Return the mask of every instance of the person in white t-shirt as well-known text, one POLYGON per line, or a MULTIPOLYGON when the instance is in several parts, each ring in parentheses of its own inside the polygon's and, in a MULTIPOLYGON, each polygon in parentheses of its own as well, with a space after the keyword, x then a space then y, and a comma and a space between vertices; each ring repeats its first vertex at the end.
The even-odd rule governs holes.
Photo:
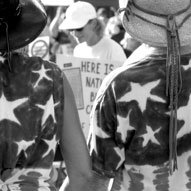
POLYGON ((120 44, 119 44, 113 40, 104 36, 104 27, 101 21, 97 18, 97 14, 95 9, 93 5, 87 2, 79 1, 72 4, 67 8, 66 13, 66 18, 61 24, 59 28, 61 30, 70 30, 78 42, 79 43, 74 49, 74 56, 78 57, 87 58, 95 58, 99 59, 117 61, 122 63, 126 60, 126 56, 123 49, 120 44))

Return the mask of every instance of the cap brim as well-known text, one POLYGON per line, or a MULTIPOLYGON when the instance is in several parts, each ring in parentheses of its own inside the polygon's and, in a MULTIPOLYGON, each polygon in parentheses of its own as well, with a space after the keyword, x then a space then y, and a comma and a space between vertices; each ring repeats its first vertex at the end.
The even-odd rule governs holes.
POLYGON ((64 30, 77 29, 84 27, 87 23, 88 22, 84 23, 86 22, 73 21, 65 19, 60 25, 59 28, 60 30, 64 30))

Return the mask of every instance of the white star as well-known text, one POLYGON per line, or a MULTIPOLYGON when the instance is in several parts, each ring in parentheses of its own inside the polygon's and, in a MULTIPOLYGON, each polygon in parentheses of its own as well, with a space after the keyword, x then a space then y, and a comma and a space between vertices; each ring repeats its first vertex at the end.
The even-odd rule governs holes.
POLYGON ((14 110, 15 108, 28 100, 28 98, 16 99, 18 100, 12 101, 8 101, 4 95, 3 93, 0 99, 0 121, 4 120, 5 119, 16 122, 17 123, 20 125, 20 123, 16 117, 14 113, 14 110))
POLYGON ((121 138, 124 143, 126 140, 127 135, 127 131, 132 130, 134 130, 134 126, 133 128, 130 124, 129 118, 131 111, 132 110, 130 110, 127 116, 127 117, 124 118, 119 116, 118 114, 117 116, 118 122, 119 124, 117 128, 117 132, 121 134, 121 138))
POLYGON ((190 113, 191 109, 191 94, 189 97, 189 100, 187 104, 185 105, 187 106, 180 107, 177 111, 177 116, 178 120, 184 120, 184 124, 181 128, 177 134, 177 138, 179 138, 190 132, 191 132, 191 127, 190 129, 191 125, 190 113))
POLYGON ((125 155, 124 148, 120 149, 119 147, 115 147, 114 149, 117 154, 120 158, 120 160, 116 168, 116 171, 118 169, 125 160, 125 155))
POLYGON ((149 96, 155 100, 158 101, 163 102, 165 101, 161 98, 155 95, 150 94, 151 90, 159 84, 160 80, 157 80, 157 81, 149 83, 146 84, 142 86, 138 83, 131 83, 131 92, 126 93, 125 95, 118 100, 118 102, 122 102, 124 101, 126 102, 131 101, 136 99, 139 104, 141 111, 145 110, 146 106, 147 99, 149 96))
POLYGON ((54 137, 52 140, 44 140, 47 144, 48 145, 48 149, 47 150, 43 155, 42 157, 44 157, 49 154, 52 149, 54 152, 55 148, 56 136, 55 134, 54 137))
POLYGON ((42 65, 41 69, 38 71, 33 71, 33 73, 38 73, 39 74, 39 78, 34 86, 34 88, 37 87, 37 86, 39 83, 41 79, 46 78, 48 80, 52 81, 52 79, 46 75, 46 72, 52 70, 50 69, 45 69, 44 65, 42 65))
POLYGON ((183 70, 187 70, 190 69, 190 65, 183 65, 181 66, 185 69, 183 70))
POLYGON ((143 147, 145 147, 148 143, 150 141, 153 143, 160 145, 160 144, 156 138, 155 139, 155 134, 159 132, 161 128, 160 128, 155 131, 153 131, 151 127, 147 126, 146 125, 146 129, 147 133, 146 133, 140 137, 143 137, 144 141, 143 139, 143 147))
MULTIPOLYGON (((93 133, 97 136, 104 139, 104 138, 108 138, 110 136, 108 134, 103 131, 100 127, 97 127, 98 122, 97 121, 97 115, 94 115, 94 119, 93 126, 95 128, 92 128, 93 133)), ((96 111, 95 111, 96 113, 98 112, 96 111)))
POLYGON ((43 113, 42 121, 41 125, 43 125, 50 115, 52 116, 54 123, 56 123, 55 114, 54 107, 60 103, 56 103, 54 104, 53 98, 52 94, 49 99, 46 104, 47 105, 43 105, 37 104, 37 106, 44 110, 44 115, 43 113))
POLYGON ((183 65, 181 66, 185 69, 183 70, 187 70, 191 68, 191 60, 189 60, 189 64, 187 65, 183 65))
POLYGON ((18 145, 18 150, 17 155, 20 154, 21 150, 27 151, 25 150, 34 143, 36 142, 34 140, 30 141, 21 140, 23 141, 19 141, 15 143, 18 145))
POLYGON ((93 148, 97 153, 96 142, 96 137, 99 137, 103 139, 108 138, 109 138, 109 135, 102 130, 98 125, 97 127, 98 122, 97 121, 97 114, 94 114, 97 113, 97 112, 98 111, 94 110, 95 113, 93 113, 92 118, 93 120, 91 122, 89 133, 90 136, 91 134, 90 138, 92 135, 91 146, 90 154, 91 153, 93 148))
POLYGON ((0 57, 0 62, 4 63, 5 61, 5 57, 1 56, 0 57))

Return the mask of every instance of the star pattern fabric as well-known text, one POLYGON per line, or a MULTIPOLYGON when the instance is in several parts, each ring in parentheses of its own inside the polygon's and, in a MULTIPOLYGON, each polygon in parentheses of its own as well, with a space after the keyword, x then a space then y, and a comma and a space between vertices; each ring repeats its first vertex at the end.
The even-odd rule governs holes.
POLYGON ((160 145, 159 141, 156 139, 155 134, 159 132, 161 130, 159 129, 155 131, 153 131, 151 127, 147 126, 146 127, 146 133, 140 137, 143 137, 143 145, 141 146, 145 147, 149 142, 154 143, 160 145))
POLYGON ((42 65, 40 70, 37 71, 33 71, 33 73, 35 73, 39 74, 39 78, 36 82, 34 86, 34 88, 37 87, 41 80, 44 78, 48 80, 53 80, 47 76, 47 71, 50 71, 52 69, 45 69, 43 65, 42 65))
POLYGON ((189 54, 182 56, 181 61, 182 87, 178 100, 177 121, 177 153, 178 169, 171 175, 169 171, 169 123, 170 117, 169 102, 169 98, 166 94, 166 55, 161 55, 159 59, 154 55, 151 54, 144 58, 144 63, 134 62, 131 58, 132 63, 115 70, 105 78, 99 90, 92 110, 90 124, 90 132, 88 142, 94 170, 101 174, 111 178, 115 178, 112 190, 125 191, 184 191, 191 190, 191 116, 191 55, 189 54), (115 174, 120 174, 116 178, 115 174))
POLYGON ((4 120, 5 119, 12 121, 14 121, 14 122, 19 124, 20 126, 20 123, 15 116, 14 111, 14 109, 20 105, 28 99, 26 98, 18 99, 14 101, 8 101, 4 95, 3 96, 3 91, 0 99, 0 105, 4 105, 5 106, 1 109, 0 116, 0 121, 4 120))
POLYGON ((37 191, 55 191, 56 189, 51 180, 51 172, 55 154, 55 148, 59 141, 58 128, 63 125, 63 113, 64 97, 63 74, 59 67, 47 61, 43 61, 41 58, 24 56, 18 53, 14 53, 12 56, 11 63, 12 72, 9 71, 7 59, 0 56, 0 138, 0 190, 8 191, 26 191, 30 190, 37 191))
POLYGON ((42 120, 42 125, 43 125, 49 116, 53 116, 52 117, 54 121, 54 123, 56 123, 54 110, 50 109, 53 108, 59 103, 54 104, 52 94, 49 100, 48 100, 45 106, 37 104, 39 105, 36 105, 44 110, 44 114, 42 120))
MULTIPOLYGON (((130 125, 130 114, 128 114, 128 116, 124 117, 118 116, 117 116, 119 124, 117 130, 117 134, 118 132, 121 136, 122 141, 125 142, 126 140, 127 135, 127 131, 134 130, 135 130, 133 126, 130 125)), ((130 109, 129 113, 132 111, 130 109)))
POLYGON ((155 95, 156 96, 152 95, 151 96, 151 91, 150 91, 153 87, 157 87, 155 86, 160 82, 150 82, 152 83, 148 83, 145 85, 141 86, 140 84, 136 83, 131 83, 132 90, 131 88, 131 90, 132 94, 126 94, 117 101, 122 102, 123 100, 127 102, 130 100, 133 100, 131 99, 136 98, 136 101, 139 103, 141 111, 144 111, 146 107, 147 98, 149 97, 153 98, 152 97, 157 100, 157 98, 159 102, 160 101, 164 102, 165 101, 155 95), (139 91, 136 91, 136 89, 139 89, 139 91))

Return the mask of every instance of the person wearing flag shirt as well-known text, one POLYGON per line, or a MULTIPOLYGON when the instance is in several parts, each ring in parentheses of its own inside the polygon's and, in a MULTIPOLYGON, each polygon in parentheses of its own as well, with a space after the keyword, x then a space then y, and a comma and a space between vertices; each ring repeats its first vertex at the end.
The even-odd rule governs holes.
POLYGON ((143 43, 126 61, 122 67, 115 70, 108 75, 104 80, 95 100, 90 119, 90 130, 88 143, 92 160, 93 170, 97 173, 97 177, 94 183, 99 185, 100 189, 116 191, 183 191, 190 190, 191 170, 191 103, 191 34, 191 0, 185 0, 181 1, 177 0, 153 1, 147 0, 121 0, 119 10, 124 28, 133 38, 143 43))

